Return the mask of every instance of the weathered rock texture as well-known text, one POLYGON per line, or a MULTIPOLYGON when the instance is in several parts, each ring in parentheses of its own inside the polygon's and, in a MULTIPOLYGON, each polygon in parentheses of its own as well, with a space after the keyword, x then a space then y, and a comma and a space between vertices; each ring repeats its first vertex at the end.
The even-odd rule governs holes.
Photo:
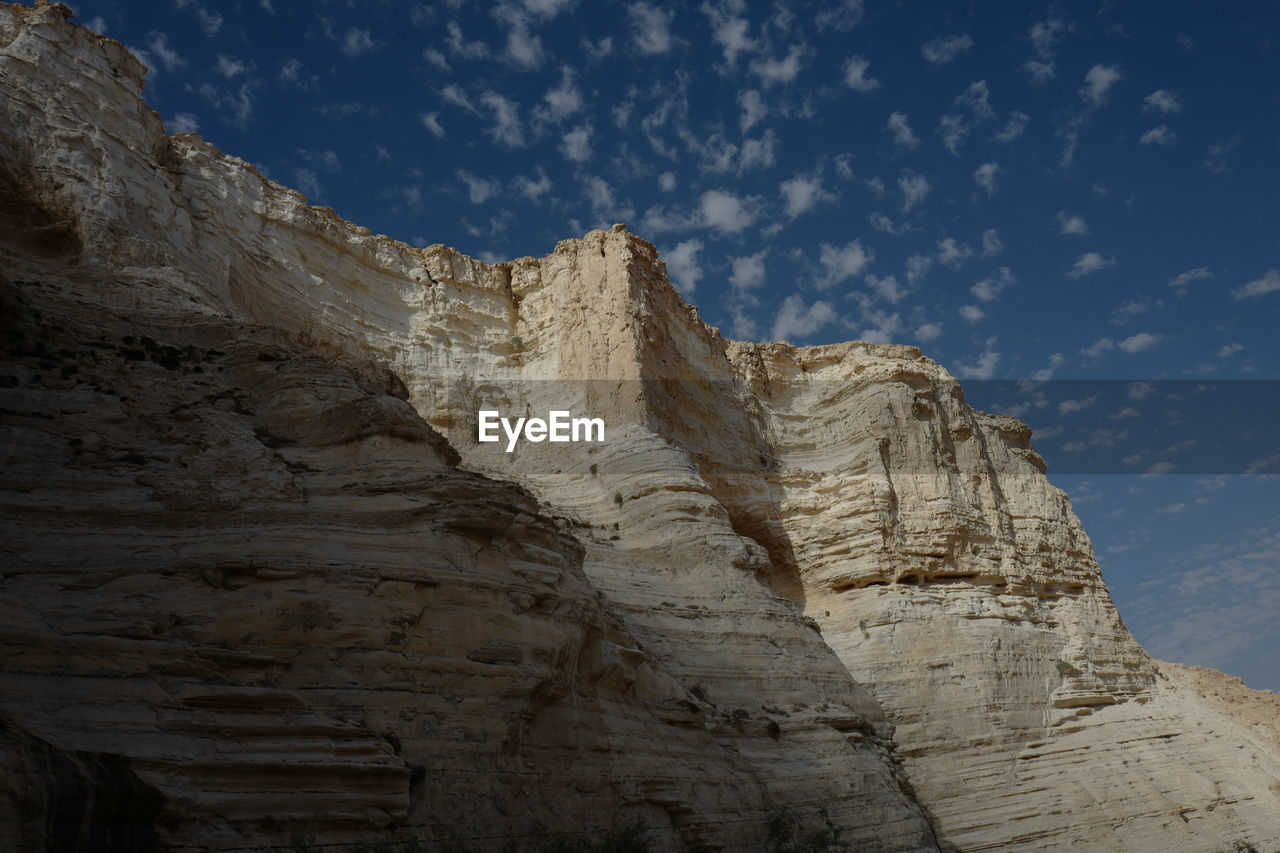
POLYGON ((554 832, 583 836, 639 822, 660 848, 760 849, 770 818, 783 813, 806 833, 834 826, 844 847, 863 850, 1091 849, 1173 851, 1280 844, 1280 760, 1273 699, 1168 666, 1166 679, 1122 626, 1067 497, 1049 484, 1024 424, 969 409, 954 378, 914 348, 857 343, 812 348, 727 342, 675 294, 653 247, 619 227, 561 243, 551 255, 488 266, 439 245, 419 250, 352 226, 193 136, 169 137, 141 99, 142 66, 117 43, 73 26, 60 6, 0 6, 0 344, 3 545, 1 551, 0 832, 22 850, 89 846, 259 849, 402 838, 492 848, 554 832), (521 414, 567 409, 607 420, 604 444, 528 445, 511 454, 474 439, 479 407, 521 414))

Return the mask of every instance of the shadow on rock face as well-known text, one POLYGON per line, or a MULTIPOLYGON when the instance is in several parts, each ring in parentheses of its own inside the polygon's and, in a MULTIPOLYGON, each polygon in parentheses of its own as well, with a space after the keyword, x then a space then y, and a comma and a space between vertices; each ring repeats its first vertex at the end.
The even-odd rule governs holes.
POLYGON ((0 764, 7 768, 0 786, 0 832, 16 851, 116 851, 132 853, 159 849, 154 823, 162 804, 162 795, 135 775, 127 758, 109 753, 61 750, 0 717, 0 764))
POLYGON ((54 200, 41 198, 34 193, 29 183, 0 164, 0 246, 21 254, 44 260, 74 263, 79 260, 83 247, 74 215, 70 209, 60 209, 54 200))

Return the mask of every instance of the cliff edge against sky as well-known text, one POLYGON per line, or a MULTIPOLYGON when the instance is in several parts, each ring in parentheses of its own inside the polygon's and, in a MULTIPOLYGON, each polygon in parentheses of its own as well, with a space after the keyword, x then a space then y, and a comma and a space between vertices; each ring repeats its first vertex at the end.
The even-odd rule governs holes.
POLYGON ((141 98, 143 66, 117 43, 70 24, 63 6, 0 6, 1 424, 5 454, 0 719, 0 829, 25 851, 108 844, 135 849, 248 849, 409 839, 490 849, 559 833, 581 838, 638 824, 661 849, 757 850, 776 816, 860 850, 1198 850, 1280 845, 1280 750, 1274 697, 1150 659, 1124 627, 1067 497, 1049 483, 1023 423, 970 409, 956 380, 913 347, 855 343, 809 348, 727 341, 677 295, 653 246, 619 226, 560 243, 550 255, 489 266, 442 246, 415 249, 351 225, 191 135, 169 136, 141 98), (603 418, 605 442, 505 447, 475 440, 480 409, 535 415, 559 408, 603 418))

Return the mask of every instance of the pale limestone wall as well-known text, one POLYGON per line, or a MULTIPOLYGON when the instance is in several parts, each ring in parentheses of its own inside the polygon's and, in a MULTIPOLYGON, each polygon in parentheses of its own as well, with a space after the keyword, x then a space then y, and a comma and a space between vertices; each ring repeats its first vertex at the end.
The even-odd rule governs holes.
POLYGON ((361 823, 403 823, 442 838, 448 827, 579 828, 617 803, 674 838, 748 850, 774 808, 787 808, 815 829, 822 809, 857 849, 1021 849, 1206 850, 1239 840, 1280 844, 1280 757, 1212 699, 1162 679, 1121 623, 1067 497, 1048 483, 1024 424, 970 410, 953 378, 914 348, 855 343, 812 348, 727 342, 677 296, 652 246, 619 227, 560 243, 551 255, 488 266, 440 245, 417 250, 351 225, 193 137, 168 137, 140 100, 141 67, 115 43, 70 26, 56 7, 0 7, 4 209, 27 219, 2 233, 10 280, 54 280, 57 287, 13 291, 69 325, 68 349, 85 348, 95 311, 180 342, 201 328, 207 347, 232 353, 217 381, 139 373, 146 365, 87 361, 83 370, 122 395, 90 395, 74 379, 24 398, 31 414, 8 435, 35 448, 19 476, 52 483, 38 500, 14 490, 6 500, 22 582, 2 586, 11 642, 23 645, 22 691, 0 701, 9 719, 58 748, 128 756, 140 777, 166 794, 169 838, 200 820, 263 842, 284 837, 252 811, 284 808, 252 786, 228 792, 220 779, 233 772, 273 791, 319 767, 339 767, 296 808, 335 818, 328 837, 361 837, 361 823), (528 445, 513 455, 472 440, 479 405, 525 414, 569 407, 609 422, 605 445, 528 445), (40 408, 73 411, 59 443, 36 435, 40 408), (210 648, 244 647, 243 651, 167 674, 157 660, 207 659, 210 648), (110 452, 149 459, 144 473, 106 467, 110 452), (255 360, 262 341, 279 348, 287 369, 255 360), (101 452, 85 461, 69 442, 89 436, 101 452), (521 805, 512 813, 495 804, 516 783, 521 805), (104 677, 130 685, 121 692, 90 688, 104 677), (371 780, 351 793, 344 766, 371 780), (66 670, 66 655, 107 663, 66 670), (56 714, 39 697, 67 694, 56 714))

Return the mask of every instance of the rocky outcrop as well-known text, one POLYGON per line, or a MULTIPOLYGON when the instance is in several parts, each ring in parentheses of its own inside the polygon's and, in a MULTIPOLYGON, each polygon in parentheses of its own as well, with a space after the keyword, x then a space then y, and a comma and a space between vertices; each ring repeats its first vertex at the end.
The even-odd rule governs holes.
POLYGON ((1185 850, 1280 842, 1280 753, 1273 742, 1179 678, 1165 679, 1122 625, 1067 497, 1049 484, 1024 424, 971 410, 953 377, 914 348, 855 343, 812 348, 727 342, 674 293, 654 247, 619 226, 560 243, 551 255, 488 266, 442 246, 416 249, 352 226, 193 136, 169 137, 141 100, 142 66, 116 43, 71 25, 62 6, 0 6, 0 255, 4 260, 0 424, 6 456, 3 508, 1 755, 12 772, 0 799, 0 825, 31 850, 54 844, 49 791, 73 783, 105 803, 102 821, 132 825, 126 844, 216 849, 401 839, 494 849, 551 832, 580 837, 639 824, 660 848, 758 849, 771 824, 836 834, 849 849, 915 850, 1046 849, 1185 850), (563 408, 605 419, 606 442, 505 447, 475 441, 479 408, 530 415, 563 408))

